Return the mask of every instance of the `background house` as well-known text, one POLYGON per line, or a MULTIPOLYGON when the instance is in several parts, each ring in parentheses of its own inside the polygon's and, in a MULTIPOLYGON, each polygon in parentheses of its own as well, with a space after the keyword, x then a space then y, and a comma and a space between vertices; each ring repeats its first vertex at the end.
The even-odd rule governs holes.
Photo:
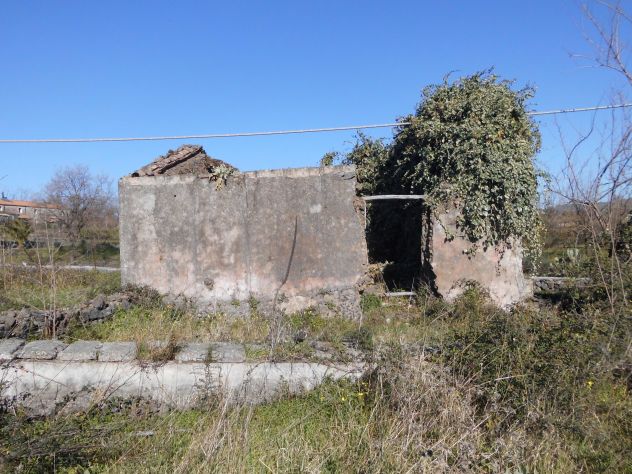
POLYGON ((53 223, 56 218, 55 213, 58 209, 58 206, 31 201, 0 199, 0 222, 5 222, 16 219, 26 219, 33 225, 40 223, 46 222, 53 223))

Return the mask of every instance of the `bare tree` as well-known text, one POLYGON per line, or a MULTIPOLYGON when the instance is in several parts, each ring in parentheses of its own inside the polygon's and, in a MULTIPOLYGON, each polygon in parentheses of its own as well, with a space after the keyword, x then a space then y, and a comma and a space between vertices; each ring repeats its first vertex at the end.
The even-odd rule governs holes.
POLYGON ((598 0, 591 3, 582 3, 581 8, 585 18, 589 21, 590 28, 585 34, 586 41, 593 48, 593 55, 588 59, 596 65, 613 71, 626 80, 629 86, 632 86, 632 68, 628 63, 628 56, 630 52, 630 45, 626 43, 625 38, 629 35, 632 24, 632 14, 624 9, 622 1, 618 0, 613 2, 602 0, 598 0))
POLYGON ((86 166, 79 165, 59 169, 46 186, 44 192, 47 202, 57 206, 56 214, 58 224, 71 242, 76 243, 88 228, 93 227, 99 228, 107 223, 115 209, 111 181, 106 175, 93 175, 86 166))
MULTIPOLYGON (((566 158, 566 163, 552 190, 575 207, 579 224, 578 241, 583 240, 595 264, 599 282, 607 296, 613 311, 618 304, 628 305, 628 296, 626 292, 630 271, 627 267, 630 258, 621 254, 622 237, 627 235, 625 228, 628 224, 632 206, 632 117, 626 109, 612 110, 609 120, 598 126, 594 116, 590 129, 571 145, 562 137, 566 158)), ((619 87, 613 95, 613 102, 622 103, 632 90, 632 68, 629 62, 630 46, 624 40, 632 30, 632 17, 624 9, 621 2, 596 1, 582 4, 581 8, 584 16, 588 21, 588 28, 584 35, 592 52, 586 55, 575 55, 593 65, 617 73, 613 78, 619 87)))

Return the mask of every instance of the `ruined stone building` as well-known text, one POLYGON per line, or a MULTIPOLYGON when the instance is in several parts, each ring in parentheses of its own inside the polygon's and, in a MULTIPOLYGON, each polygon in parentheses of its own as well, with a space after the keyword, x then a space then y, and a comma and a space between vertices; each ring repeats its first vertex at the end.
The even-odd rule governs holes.
MULTIPOLYGON (((363 206, 367 205, 357 196, 354 167, 344 166, 271 170, 240 173, 230 165, 210 158, 200 146, 184 145, 119 181, 122 281, 126 283, 150 286, 165 294, 186 297, 206 309, 246 315, 253 305, 264 311, 277 310, 292 312, 310 307, 326 312, 359 316, 359 288, 365 278, 368 260, 363 206)), ((436 290, 449 298, 459 293, 459 280, 476 280, 489 289, 492 298, 502 306, 520 300, 527 292, 519 252, 509 251, 502 257, 492 249, 469 259, 463 252, 469 244, 458 238, 446 243, 443 227, 435 225, 430 241, 432 247, 430 267, 436 290)), ((446 215, 445 223, 451 226, 451 215, 446 215)))
POLYGON ((201 305, 228 312, 248 312, 250 305, 293 311, 311 306, 336 305, 343 311, 358 313, 357 287, 366 259, 366 248, 360 219, 354 207, 355 181, 353 169, 344 166, 328 169, 312 168, 238 173, 224 163, 208 158, 201 147, 184 146, 120 181, 121 258, 123 282, 152 286, 161 292, 189 297, 201 305))

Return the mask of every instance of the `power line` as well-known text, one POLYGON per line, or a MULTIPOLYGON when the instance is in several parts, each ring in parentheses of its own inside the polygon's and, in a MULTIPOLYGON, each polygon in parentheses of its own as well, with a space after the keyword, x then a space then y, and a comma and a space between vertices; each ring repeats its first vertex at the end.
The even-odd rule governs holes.
POLYGON ((223 133, 171 136, 128 137, 114 138, 78 138, 46 139, 0 139, 0 143, 77 143, 110 142, 147 141, 171 140, 194 139, 228 138, 295 134, 325 132, 392 127, 410 124, 406 122, 365 125, 307 129, 255 132, 223 133))
MULTIPOLYGON (((361 125, 334 127, 288 130, 254 132, 220 133, 164 136, 130 137, 81 138, 54 138, 32 139, 0 139, 0 144, 5 143, 87 143, 110 142, 155 141, 173 140, 227 138, 283 135, 313 133, 343 131, 366 129, 389 128, 410 125, 410 122, 398 122, 392 123, 361 125)), ((621 104, 543 111, 537 111, 527 112, 527 115, 538 116, 602 110, 632 107, 632 103, 621 104)))
POLYGON ((590 111, 595 111, 620 108, 631 107, 632 103, 625 103, 619 104, 600 106, 584 107, 581 108, 563 109, 547 111, 539 111, 527 112, 527 115, 536 116, 571 113, 590 111))

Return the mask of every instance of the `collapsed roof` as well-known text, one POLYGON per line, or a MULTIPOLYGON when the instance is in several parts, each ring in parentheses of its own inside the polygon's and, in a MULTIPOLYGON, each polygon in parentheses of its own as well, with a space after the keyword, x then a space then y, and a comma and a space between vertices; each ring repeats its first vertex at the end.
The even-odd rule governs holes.
POLYGON ((143 177, 163 175, 167 176, 174 175, 187 175, 187 174, 204 176, 213 175, 216 169, 221 167, 233 171, 238 171, 235 167, 221 160, 215 159, 207 155, 202 146, 198 145, 183 145, 174 151, 170 149, 167 154, 159 157, 149 164, 139 169, 131 174, 132 177, 143 177))

